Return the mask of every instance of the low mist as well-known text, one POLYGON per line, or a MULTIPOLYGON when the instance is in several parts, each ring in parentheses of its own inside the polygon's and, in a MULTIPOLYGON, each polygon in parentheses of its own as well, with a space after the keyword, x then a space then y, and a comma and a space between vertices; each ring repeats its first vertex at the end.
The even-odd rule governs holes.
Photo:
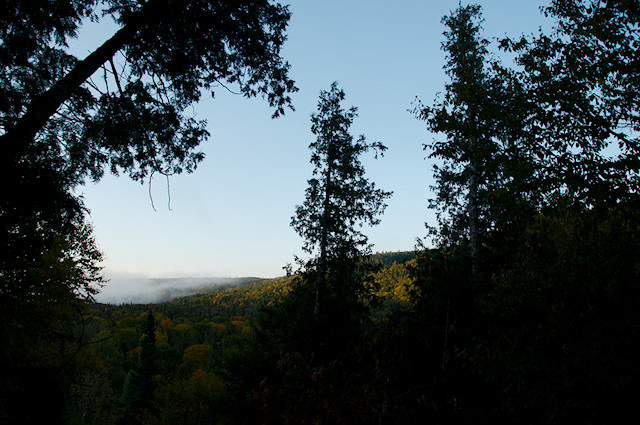
POLYGON ((97 302, 111 304, 136 303, 156 303, 168 301, 177 298, 207 292, 213 289, 224 286, 232 286, 262 280, 257 278, 153 278, 136 275, 117 273, 111 273, 106 276, 109 280, 95 297, 97 302))

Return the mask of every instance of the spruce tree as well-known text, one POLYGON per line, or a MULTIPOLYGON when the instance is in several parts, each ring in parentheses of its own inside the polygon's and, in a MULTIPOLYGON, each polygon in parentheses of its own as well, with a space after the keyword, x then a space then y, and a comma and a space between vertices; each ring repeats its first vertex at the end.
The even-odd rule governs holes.
POLYGON ((314 256, 306 265, 306 269, 315 279, 316 285, 313 315, 317 333, 320 328, 320 322, 329 315, 341 313, 345 322, 352 321, 354 310, 345 305, 355 301, 358 295, 360 279, 358 272, 361 257, 370 253, 367 236, 361 230, 364 225, 377 225, 380 221, 378 217, 386 207, 385 201, 392 193, 380 189, 365 177, 364 167, 360 161, 360 156, 369 151, 375 152, 376 157, 387 149, 381 142, 368 143, 362 134, 356 139, 348 132, 357 112, 357 107, 343 109, 341 104, 345 97, 344 91, 334 81, 329 91, 321 91, 317 112, 311 116, 311 130, 317 139, 310 144, 311 162, 314 166, 313 177, 309 180, 304 203, 297 207, 291 225, 304 240, 303 250, 314 256), (342 303, 345 308, 333 308, 342 303))

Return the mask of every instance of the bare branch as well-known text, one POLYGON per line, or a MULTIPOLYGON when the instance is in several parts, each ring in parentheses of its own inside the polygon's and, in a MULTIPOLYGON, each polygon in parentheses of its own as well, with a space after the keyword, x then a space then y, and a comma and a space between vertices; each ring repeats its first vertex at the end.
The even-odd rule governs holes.
POLYGON ((148 186, 149 196, 151 203, 152 209, 153 207, 154 212, 157 212, 153 201, 152 190, 151 192, 152 186, 152 181, 153 175, 155 171, 152 171, 149 177, 149 182, 148 186))
POLYGON ((224 84, 218 80, 215 81, 222 87, 232 94, 237 95, 241 95, 243 94, 239 92, 235 92, 229 88, 224 84))
POLYGON ((103 70, 103 77, 107 91, 108 92, 110 91, 109 87, 108 80, 107 76, 108 72, 104 64, 100 66, 103 70))
POLYGON ((171 211, 172 211, 171 204, 171 197, 169 181, 169 175, 165 175, 167 183, 167 187, 168 203, 168 210, 171 211))
POLYGON ((91 77, 84 82, 87 84, 98 93, 101 95, 103 95, 105 94, 93 81, 91 77))
POLYGON ((157 80, 156 82, 156 77, 155 72, 151 74, 152 81, 156 91, 156 93, 161 100, 165 103, 169 103, 167 98, 166 95, 166 87, 163 82, 161 77, 158 77, 159 83, 157 80))
POLYGON ((162 171, 159 167, 157 163, 156 165, 157 169, 152 171, 149 178, 149 195, 152 207, 155 212, 157 212, 154 204, 151 187, 152 183, 153 174, 158 173, 165 176, 167 182, 168 208, 169 211, 172 211, 171 204, 170 180, 169 177, 173 174, 162 171))
POLYGON ((113 61, 113 58, 110 58, 109 60, 116 85, 118 89, 120 94, 123 95, 123 91, 119 80, 118 74, 116 70, 115 65, 113 61))
MULTIPOLYGON (((62 110, 59 110, 54 114, 61 117, 68 121, 73 122, 75 122, 79 124, 83 124, 83 122, 82 118, 64 113, 62 110)), ((76 115, 72 110, 68 109, 67 110, 67 111, 74 115, 76 115)))

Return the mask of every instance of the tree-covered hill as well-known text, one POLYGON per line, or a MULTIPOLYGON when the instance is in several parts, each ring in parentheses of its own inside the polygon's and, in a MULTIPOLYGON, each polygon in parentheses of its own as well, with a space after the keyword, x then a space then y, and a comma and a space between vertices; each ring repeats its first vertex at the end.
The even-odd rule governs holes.
POLYGON ((11 21, 0 15, 5 100, 0 107, 7 153, 1 157, 5 186, 18 192, 0 198, 0 286, 0 423, 138 424, 222 424, 618 424, 635 417, 640 376, 638 344, 640 337, 640 78, 640 30, 637 0, 552 0, 543 12, 556 22, 554 32, 500 40, 500 48, 514 56, 518 68, 507 68, 488 53, 480 5, 462 5, 443 18, 446 90, 430 107, 418 102, 413 111, 438 137, 424 147, 437 162, 431 204, 437 220, 427 226, 434 249, 372 255, 364 227, 377 224, 390 195, 367 177, 360 156, 370 151, 382 155, 386 147, 349 134, 358 108, 342 108, 345 93, 334 84, 320 95, 317 112, 311 115, 311 179, 291 222, 310 257, 294 275, 273 279, 253 279, 161 303, 109 305, 90 302, 101 278, 98 253, 74 187, 87 176, 99 178, 106 169, 125 171, 134 178, 192 170, 202 158, 194 149, 203 136, 194 120, 181 123, 182 111, 220 78, 239 83, 248 97, 263 93, 280 114, 295 89, 279 53, 289 9, 269 1, 192 2, 165 2, 107 1, 77 0, 60 9, 23 8, 18 1, 6 3, 11 21), (91 64, 65 55, 58 47, 76 33, 81 17, 94 16, 97 4, 108 4, 122 30, 96 52, 106 61, 127 40, 126 56, 132 68, 123 90, 114 68, 112 90, 97 99, 78 73, 91 64), (188 62, 176 63, 170 40, 191 47, 188 62), (194 38, 193 24, 220 23, 218 30, 194 38), (66 104, 58 117, 48 106, 66 104), (166 98, 165 81, 177 97, 166 98))
MULTIPOLYGON (((250 314, 254 314, 261 305, 268 306, 272 305, 281 297, 288 292, 296 277, 282 277, 270 279, 249 277, 243 278, 173 278, 151 279, 160 286, 166 286, 163 293, 162 301, 155 303, 142 303, 130 302, 120 306, 124 309, 133 309, 146 310, 150 309, 200 311, 202 316, 232 316, 250 314)), ((362 260, 373 263, 382 269, 374 275, 380 295, 393 292, 400 281, 399 274, 404 276, 408 274, 407 264, 416 258, 416 251, 398 251, 392 252, 375 253, 362 260)), ((105 308, 111 308, 108 304, 98 303, 105 308)))
MULTIPOLYGON (((68 409, 68 415, 79 423, 88 409, 101 415, 95 423, 110 423, 148 416, 170 423, 191 423, 202 415, 238 420, 245 417, 251 392, 260 391, 260 376, 272 368, 280 346, 277 327, 299 326, 285 320, 295 321, 295 314, 286 313, 292 294, 304 285, 300 275, 270 279, 241 279, 203 293, 152 304, 93 304, 76 333, 82 344, 77 353, 80 376, 73 387, 73 400, 68 409), (136 394, 146 385, 153 386, 153 402, 147 410, 136 394), (205 398, 186 413, 175 406, 193 402, 198 397, 205 398), (149 334, 150 322, 153 326, 154 344, 144 349, 145 333, 149 334), (143 372, 149 369, 154 371, 145 378, 143 372), (274 325, 283 316, 285 321, 274 325)), ((415 257, 414 252, 377 254, 373 256, 377 263, 391 263, 390 267, 383 267, 371 275, 372 291, 383 302, 376 302, 377 320, 386 320, 391 311, 390 305, 410 305, 411 280, 408 270, 409 264, 396 262, 415 257)))

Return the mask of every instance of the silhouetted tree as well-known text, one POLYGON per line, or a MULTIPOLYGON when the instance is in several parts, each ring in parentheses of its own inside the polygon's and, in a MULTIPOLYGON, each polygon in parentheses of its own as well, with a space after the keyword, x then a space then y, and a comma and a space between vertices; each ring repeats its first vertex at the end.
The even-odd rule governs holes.
POLYGON ((124 386, 121 403, 122 407, 122 412, 118 422, 124 424, 141 423, 146 415, 150 415, 154 408, 154 393, 157 387, 156 376, 159 371, 157 356, 155 329, 155 320, 153 314, 149 313, 145 322, 142 335, 139 345, 140 349, 138 360, 129 372, 124 386))
POLYGON ((39 229, 56 228, 64 230, 66 225, 77 225, 83 212, 80 199, 71 192, 88 177, 98 180, 107 166, 114 174, 123 171, 139 181, 153 173, 171 174, 194 170, 204 155, 194 150, 208 136, 204 121, 198 122, 184 113, 187 107, 199 100, 203 92, 225 84, 235 85, 244 96, 264 95, 279 115, 290 102, 288 93, 296 90, 287 74, 288 66, 279 56, 289 15, 288 8, 266 1, 191 1, 153 0, 144 2, 94 1, 79 0, 65 4, 41 2, 27 8, 17 0, 6 3, 0 21, 0 100, 0 136, 3 148, 0 165, 3 187, 0 199, 0 232, 10 248, 3 252, 3 275, 13 274, 11 260, 34 255, 32 250, 20 249, 14 241, 24 234, 37 234, 39 229), (67 39, 77 36, 85 19, 98 19, 99 12, 113 18, 122 28, 84 60, 78 60, 66 52, 67 39), (96 83, 91 77, 102 69, 104 84, 96 83))
POLYGON ((445 70, 450 79, 443 100, 428 108, 420 104, 415 109, 416 116, 427 123, 429 130, 446 135, 446 139, 437 139, 424 147, 430 151, 430 158, 440 159, 444 162, 434 166, 436 199, 431 200, 431 208, 436 209, 439 227, 431 229, 443 246, 468 242, 470 248, 472 280, 477 287, 481 238, 488 226, 487 195, 490 181, 496 178, 496 171, 491 163, 498 160, 499 145, 496 140, 500 117, 500 106, 488 64, 487 40, 480 36, 481 8, 476 5, 460 7, 442 20, 447 28, 442 48, 447 54, 445 70))
POLYGON ((357 295, 359 262, 362 256, 370 253, 367 238, 360 229, 364 224, 375 225, 379 223, 379 216, 386 206, 384 202, 392 194, 378 188, 364 176, 365 170, 358 157, 371 150, 380 155, 387 149, 381 142, 368 143, 362 134, 356 141, 348 131, 357 113, 357 108, 343 109, 341 103, 346 95, 334 81, 329 91, 321 91, 317 113, 312 114, 312 132, 317 139, 310 144, 311 162, 314 166, 313 178, 309 180, 304 203, 297 207, 291 225, 304 240, 303 250, 316 256, 305 265, 315 280, 316 285, 313 315, 317 325, 321 315, 327 315, 327 291, 333 300, 353 300, 357 295))
MULTIPOLYGON (((72 241, 84 226, 84 206, 73 190, 88 178, 99 180, 107 168, 114 174, 123 172, 139 182, 156 172, 166 175, 193 171, 204 156, 197 146, 209 136, 204 121, 197 121, 185 111, 203 95, 219 88, 238 91, 245 97, 263 96, 275 110, 275 117, 291 106, 289 94, 297 90, 288 75, 289 66, 280 56, 290 12, 287 7, 268 0, 163 0, 135 1, 105 0, 39 1, 28 3, 12 0, 0 5, 0 182, 0 266, 2 307, 0 323, 13 323, 12 313, 25 302, 34 305, 42 293, 55 294, 47 302, 58 304, 81 295, 91 286, 92 280, 62 279, 51 273, 76 254, 71 248, 61 246, 60 241, 72 241), (113 36, 82 60, 68 53, 68 41, 77 36, 89 20, 113 19, 119 28, 113 36)), ((3 356, 12 356, 19 351, 6 349, 21 344, 20 339, 12 340, 16 332, 2 334, 3 356)), ((98 263, 93 246, 76 264, 92 268, 98 263)))
POLYGON ((53 423, 60 422, 71 381, 67 378, 73 373, 73 362, 81 343, 73 324, 80 321, 84 313, 86 302, 91 300, 103 282, 100 264, 103 254, 96 248, 91 227, 83 223, 63 229, 38 229, 38 233, 16 232, 0 244, 1 254, 20 252, 27 253, 14 259, 7 255, 0 256, 0 320, 0 416, 10 423, 40 423, 45 420, 53 423), (41 409, 33 409, 33 400, 41 397, 45 399, 41 409), (47 394, 43 395, 42 388, 47 388, 47 394))
POLYGON ((557 20, 553 33, 503 40, 502 47, 517 54, 517 61, 524 71, 518 74, 530 100, 523 125, 528 135, 528 145, 534 149, 540 165, 536 177, 537 191, 549 199, 569 196, 576 201, 588 206, 604 204, 630 213, 637 210, 640 169, 638 128, 640 130, 639 103, 640 85, 638 59, 640 46, 639 5, 637 1, 615 0, 596 2, 581 0, 554 0, 543 10, 546 15, 557 20))
POLYGON ((448 139, 431 144, 435 157, 447 161, 436 172, 441 249, 423 253, 416 266, 416 282, 427 327, 441 330, 446 369, 440 382, 451 381, 457 400, 462 397, 484 421, 514 423, 620 422, 631 413, 629 395, 638 375, 631 347, 638 330, 628 324, 637 322, 637 314, 628 306, 638 299, 637 281, 638 219, 638 105, 637 52, 639 40, 637 2, 552 1, 544 12, 558 20, 554 33, 503 41, 503 46, 516 52, 520 70, 507 70, 495 63, 480 66, 484 49, 472 49, 473 43, 462 43, 462 34, 477 34, 478 6, 461 7, 444 21, 450 27, 444 46, 449 55, 448 72, 452 78, 443 102, 432 108, 417 109, 431 130, 444 132, 448 139), (482 302, 473 302, 467 295, 468 276, 475 273, 471 199, 475 180, 481 253, 482 302), (476 377, 482 378, 475 387, 466 385, 476 377))
POLYGON ((204 121, 197 121, 185 114, 186 108, 199 100, 204 91, 231 84, 247 97, 263 94, 275 109, 274 117, 281 114, 290 103, 289 93, 297 89, 288 77, 288 65, 278 56, 285 38, 284 31, 290 15, 287 7, 267 1, 185 1, 162 0, 123 2, 114 0, 94 1, 79 0, 63 4, 42 2, 28 8, 13 0, 5 5, 0 22, 1 47, 0 124, 3 152, 0 168, 5 186, 0 203, 6 233, 26 214, 37 215, 40 221, 68 219, 79 214, 79 201, 70 191, 88 177, 98 180, 107 166, 115 174, 122 170, 138 181, 153 173, 170 174, 193 171, 204 155, 195 148, 208 136, 204 121), (111 17, 122 28, 82 61, 65 52, 68 39, 77 36, 85 19, 98 19, 99 12, 111 17), (105 83, 98 83, 90 78, 101 69, 105 83))

